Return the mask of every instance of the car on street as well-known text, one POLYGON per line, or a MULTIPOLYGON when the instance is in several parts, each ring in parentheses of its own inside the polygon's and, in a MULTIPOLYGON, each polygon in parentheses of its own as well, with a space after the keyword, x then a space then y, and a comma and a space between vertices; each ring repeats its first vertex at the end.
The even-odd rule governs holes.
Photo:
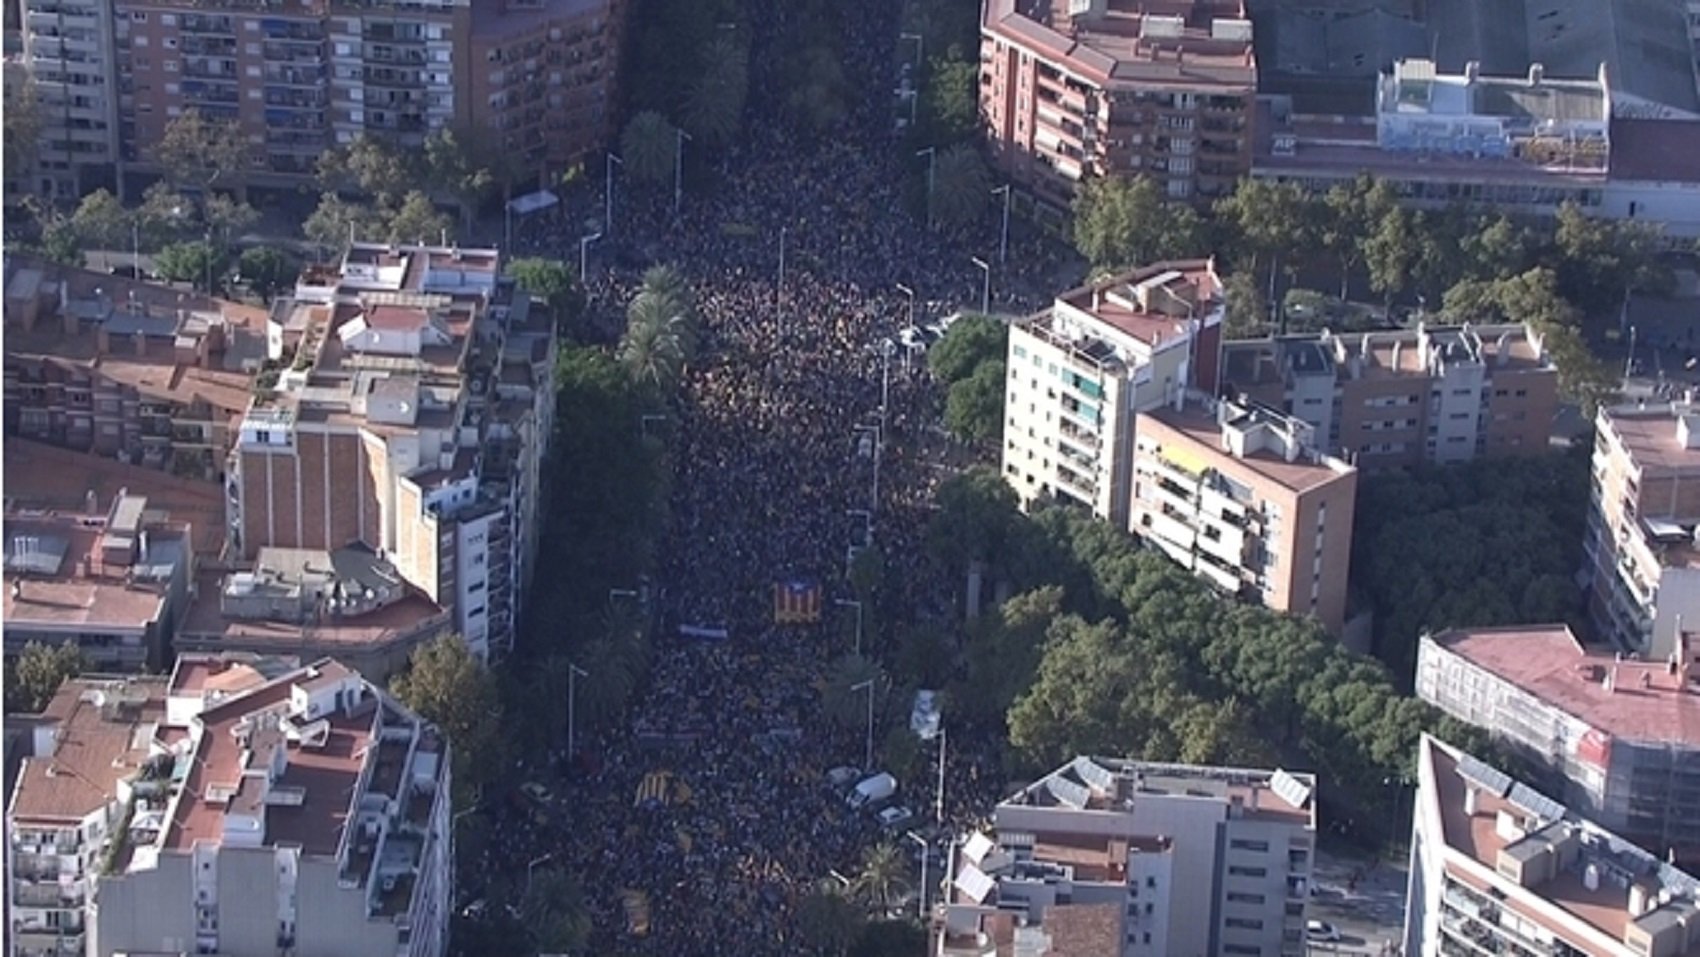
POLYGON ((551 802, 553 795, 547 787, 537 782, 529 781, 521 785, 521 791, 526 797, 539 804, 547 805, 551 802))
POLYGON ((860 769, 852 766, 837 766, 826 772, 826 780, 829 786, 835 790, 846 788, 860 779, 862 773, 860 769))
POLYGON ((904 826, 913 819, 913 812, 906 807, 898 806, 891 806, 880 811, 877 815, 877 819, 881 826, 887 830, 896 830, 904 826))
POLYGON ((910 350, 925 350, 930 343, 920 327, 911 326, 901 330, 898 340, 903 347, 910 350))
POLYGON ((866 778, 859 782, 846 798, 847 805, 852 809, 858 810, 871 805, 876 805, 890 798, 897 790, 897 783, 894 777, 886 772, 880 772, 866 778))
POLYGON ((1341 935, 1337 928, 1327 921, 1315 919, 1308 919, 1306 927, 1306 936, 1308 940, 1324 942, 1337 942, 1341 940, 1341 935))

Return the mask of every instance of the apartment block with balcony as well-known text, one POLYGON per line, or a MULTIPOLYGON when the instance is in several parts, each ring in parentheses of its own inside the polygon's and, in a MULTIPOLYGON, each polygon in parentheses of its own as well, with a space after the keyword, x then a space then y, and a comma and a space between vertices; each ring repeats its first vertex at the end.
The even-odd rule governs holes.
POLYGON ((1427 735, 1420 743, 1402 952, 1413 957, 1465 957, 1478 954, 1541 954, 1556 957, 1677 957, 1700 954, 1700 881, 1517 779, 1427 735))
POLYGON ((292 296, 273 305, 291 366, 255 400, 244 416, 229 469, 230 533, 235 553, 253 562, 264 548, 330 552, 357 545, 378 556, 422 599, 452 611, 456 628, 480 656, 509 647, 536 551, 543 462, 552 428, 555 339, 545 316, 530 309, 530 298, 501 276, 496 250, 354 244, 338 267, 308 271, 292 296))
POLYGON ((1136 413, 1172 401, 1198 376, 1213 378, 1224 308, 1220 281, 1210 260, 1158 263, 1061 294, 1049 309, 1010 324, 1002 472, 1025 506, 1053 499, 1080 505, 1120 525, 1126 525, 1131 487, 1133 434, 1136 413))
POLYGON ((1333 635, 1344 628, 1357 474, 1356 468, 1315 448, 1313 427, 1302 420, 1254 402, 1219 400, 1195 394, 1190 401, 1139 413, 1136 429, 1130 528, 1151 545, 1222 590, 1286 613, 1314 617, 1333 635))
POLYGON ((1419 324, 1417 328, 1346 334, 1323 333, 1233 341, 1223 345, 1222 378, 1226 388, 1303 419, 1313 427, 1320 448, 1349 459, 1366 471, 1463 461, 1476 457, 1543 453, 1549 448, 1552 424, 1558 408, 1557 373, 1536 331, 1519 324, 1447 327, 1419 324))
POLYGON ((1170 954, 1302 955, 1315 844, 1314 777, 1278 771, 1163 764, 1081 756, 996 806, 993 834, 972 833, 955 852, 954 880, 939 916, 943 953, 965 957, 1017 952, 1028 942, 1040 952, 1151 957, 1170 954))
POLYGON ((1423 637, 1418 648, 1416 691, 1426 702, 1507 742, 1552 773, 1550 789, 1571 808, 1661 857, 1671 856, 1691 867, 1700 857, 1700 631, 1683 634, 1674 657, 1663 661, 1638 661, 1582 645, 1566 625, 1554 624, 1447 630, 1423 637))
POLYGON ((114 79, 115 40, 107 5, 101 0, 21 0, 23 51, 22 61, 34 82, 41 127, 37 135, 36 182, 31 184, 45 197, 73 200, 99 185, 112 181, 116 170, 119 106, 114 79))
POLYGON ((271 354, 264 310, 18 256, 8 256, 4 356, 5 432, 194 478, 216 480, 234 434, 234 424, 248 406, 252 379, 271 354))
POLYGON ((1037 200, 1041 209, 1066 210, 1081 179, 1090 176, 1150 176, 1170 199, 1203 201, 1224 194, 1251 168, 1256 75, 1251 23, 1240 0, 1079 0, 1031 3, 991 0, 982 6, 979 107, 999 171, 1037 200))
POLYGON ((1669 660, 1676 651, 1677 636, 1684 623, 1700 623, 1700 409, 1690 394, 1675 402, 1634 404, 1601 409, 1597 417, 1591 499, 1582 575, 1589 583, 1590 616, 1598 635, 1626 653, 1639 654, 1650 660, 1669 660))

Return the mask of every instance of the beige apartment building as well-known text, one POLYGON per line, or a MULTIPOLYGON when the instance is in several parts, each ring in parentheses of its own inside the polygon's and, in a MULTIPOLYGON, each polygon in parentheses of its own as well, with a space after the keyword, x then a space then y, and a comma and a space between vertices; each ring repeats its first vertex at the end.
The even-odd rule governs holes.
POLYGON ((242 957, 273 957, 280 953, 437 957, 446 951, 453 882, 449 746, 442 734, 357 673, 330 659, 295 668, 270 659, 185 655, 166 676, 129 679, 81 678, 66 682, 44 712, 7 807, 9 942, 19 957, 111 957, 118 954, 213 953, 242 957))
POLYGON ((110 6, 87 0, 26 0, 25 43, 30 65, 63 117, 44 140, 43 171, 74 182, 81 166, 157 172, 151 152, 171 120, 186 110, 239 124, 249 143, 248 167, 231 181, 290 186, 313 174, 319 155, 364 133, 415 149, 435 130, 452 130, 510 164, 515 174, 546 177, 602 145, 608 132, 624 5, 622 0, 312 0, 286 3, 263 0, 115 0, 110 6))
POLYGON ((1174 401, 1196 377, 1213 377, 1224 311, 1221 283, 1209 259, 1158 263, 1060 294, 1049 309, 1010 324, 1001 469, 1025 507, 1051 499, 1083 506, 1119 525, 1126 526, 1131 488, 1135 418, 1139 412, 1174 401))
POLYGON ((1077 0, 1030 3, 1014 0, 988 0, 982 5, 979 107, 999 172, 1051 211, 1067 210, 1077 183, 1087 176, 1150 176, 1170 199, 1204 201, 1227 193, 1251 169, 1256 73, 1251 24, 1241 0, 1077 0))
POLYGON ((1472 954, 1540 954, 1555 957, 1680 957, 1700 953, 1700 881, 1505 773, 1426 735, 1420 744, 1402 953, 1415 957, 1447 957, 1472 954))
POLYGON ((1659 856, 1672 855, 1688 866, 1700 861, 1700 683, 1700 631, 1686 632, 1672 660, 1641 661, 1583 646, 1565 624, 1446 630, 1420 639, 1415 690, 1427 702, 1512 744, 1563 780, 1562 797, 1568 806, 1659 856))
POLYGON ((937 920, 941 953, 955 957, 987 957, 1008 953, 1087 953, 1102 957, 1156 957, 1218 955, 1297 957, 1306 953, 1305 928, 1315 843, 1314 776, 1281 771, 1166 764, 1081 756, 996 806, 993 834, 972 833, 953 852, 952 880, 937 920))
MULTIPOLYGON (((104 0, 20 0, 22 47, 20 64, 34 82, 40 125, 34 174, 26 185, 45 199, 72 201, 112 176, 118 156, 119 105, 114 72, 116 48, 109 6, 104 0)), ((8 70, 7 81, 17 80, 17 74, 8 70)))
MULTIPOLYGON (((272 382, 265 380, 242 420, 229 467, 231 551, 250 562, 261 561, 265 549, 336 554, 357 545, 429 603, 454 610, 456 628, 480 656, 508 648, 537 545, 543 462, 552 431, 556 342, 552 325, 502 273, 497 250, 451 247, 393 247, 356 243, 337 267, 308 270, 291 296, 274 303, 273 316, 291 360, 272 382)), ((313 615, 369 611, 362 602, 380 590, 361 586, 355 594, 304 584, 323 598, 307 601, 313 615)), ((283 551, 272 552, 284 566, 297 564, 283 551)), ((244 580, 230 577, 226 587, 245 588, 244 580)))
POLYGON ((1543 453, 1549 449, 1552 424, 1558 408, 1557 374, 1537 332, 1521 324, 1441 326, 1419 323, 1416 328, 1341 334, 1327 332, 1227 342, 1223 347, 1222 380, 1225 390, 1243 394, 1310 423, 1320 448, 1349 459, 1366 471, 1469 460, 1476 457, 1543 453))
POLYGON ((1310 424, 1257 403, 1218 400, 1195 394, 1190 401, 1139 413, 1135 439, 1133 496, 1129 527, 1144 540, 1222 590, 1283 612, 1316 618, 1331 634, 1340 635, 1345 621, 1357 470, 1346 461, 1318 452, 1310 424))

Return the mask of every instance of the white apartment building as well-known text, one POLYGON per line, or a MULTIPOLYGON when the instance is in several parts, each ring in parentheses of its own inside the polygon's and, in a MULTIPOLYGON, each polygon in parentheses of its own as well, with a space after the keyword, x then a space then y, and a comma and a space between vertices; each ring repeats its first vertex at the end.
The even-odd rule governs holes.
POLYGON ((357 674, 330 660, 282 671, 264 659, 184 656, 169 678, 71 680, 50 704, 9 803, 11 939, 19 957, 164 953, 272 957, 280 953, 438 957, 446 950, 452 888, 449 751, 442 735, 357 674))
POLYGON ((1482 762, 1426 735, 1420 745, 1403 953, 1415 957, 1485 954, 1539 954, 1554 957, 1679 957, 1700 952, 1700 881, 1482 762))
POLYGON ((1098 942, 1093 949, 1063 951, 1135 957, 1208 957, 1212 955, 1304 955, 1305 923, 1315 840, 1314 777, 1284 772, 1150 763, 1081 756, 1000 804, 994 815, 996 837, 971 835, 952 862, 951 894, 941 914, 945 953, 973 954, 989 928, 995 940, 999 918, 1013 918, 1011 933, 1077 940, 1087 932, 1098 942))
POLYGON ((1601 410, 1597 416, 1591 501, 1582 574, 1590 584, 1590 613, 1596 629, 1626 653, 1637 653, 1651 660, 1668 660, 1674 655, 1681 622, 1700 623, 1700 408, 1690 396, 1670 403, 1640 403, 1601 410))
POLYGON ((34 82, 41 125, 38 133, 37 182, 29 184, 45 198, 74 200, 91 187, 87 179, 109 179, 117 163, 118 98, 113 79, 113 27, 108 5, 102 0, 21 0, 24 62, 34 82))
POLYGON ((1175 400, 1201 371, 1213 377, 1225 307, 1212 260, 1196 260, 1151 265, 1058 295, 1050 309, 1014 322, 1010 327, 1002 471, 1026 508, 1039 501, 1059 500, 1083 505, 1121 526, 1127 523, 1136 414, 1175 400))

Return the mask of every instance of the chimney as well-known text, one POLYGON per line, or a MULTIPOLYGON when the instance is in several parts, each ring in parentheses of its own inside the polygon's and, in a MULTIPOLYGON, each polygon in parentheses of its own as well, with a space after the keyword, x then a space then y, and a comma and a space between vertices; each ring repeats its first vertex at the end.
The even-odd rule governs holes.
POLYGON ((1618 666, 1615 664, 1608 670, 1604 684, 1604 688, 1608 693, 1615 692, 1618 680, 1618 666))
POLYGON ((1528 84, 1532 87, 1536 87, 1540 85, 1544 78, 1544 65, 1538 61, 1530 64, 1528 72, 1528 84))
POLYGON ((133 334, 132 338, 135 355, 138 357, 145 357, 147 350, 146 336, 142 331, 138 330, 133 334))
POLYGON ((1467 817, 1473 817, 1477 814, 1479 802, 1478 791, 1475 787, 1466 785, 1464 799, 1464 812, 1467 817))
POLYGON ((97 325, 95 334, 96 352, 97 355, 107 355, 111 350, 110 334, 104 323, 97 325))
POLYGON ((1463 74, 1466 84, 1473 84, 1479 79, 1480 61, 1471 60, 1465 64, 1463 74))

